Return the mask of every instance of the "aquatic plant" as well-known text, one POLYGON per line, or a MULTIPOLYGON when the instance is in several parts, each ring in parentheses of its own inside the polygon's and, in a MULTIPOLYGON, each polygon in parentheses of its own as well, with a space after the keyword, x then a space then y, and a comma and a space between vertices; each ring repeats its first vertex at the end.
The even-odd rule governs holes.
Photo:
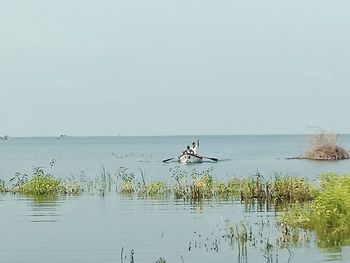
POLYGON ((7 188, 4 180, 0 179, 0 193, 3 192, 8 192, 9 191, 8 188, 7 188))
POLYGON ((135 192, 134 180, 135 176, 134 173, 130 172, 127 168, 123 167, 120 167, 117 171, 115 175, 117 176, 117 178, 121 179, 121 182, 119 192, 123 193, 124 194, 131 194, 135 192))
POLYGON ((162 257, 159 258, 159 259, 154 262, 156 263, 166 263, 166 260, 162 257))
POLYGON ((266 199, 266 195, 265 188, 266 186, 260 173, 257 173, 257 174, 248 178, 242 179, 241 184, 241 199, 245 201, 256 199, 260 202, 266 199))
POLYGON ((274 201, 279 203, 288 202, 297 202, 295 201, 303 202, 312 200, 316 197, 317 191, 316 186, 311 185, 306 178, 300 178, 288 176, 275 176, 275 177, 271 184, 269 192, 270 196, 274 201))
MULTIPOLYGON (((226 234, 226 238, 229 238, 232 246, 235 242, 237 244, 238 254, 238 262, 246 261, 247 257, 247 247, 248 237, 247 224, 246 224, 242 222, 240 228, 236 225, 230 226, 228 227, 228 231, 226 234)), ((250 233, 249 235, 251 239, 251 237, 252 233, 250 228, 250 233)))
POLYGON ((66 189, 62 183, 61 180, 55 178, 49 174, 45 174, 43 168, 39 167, 35 168, 34 167, 33 178, 25 182, 23 185, 19 186, 18 190, 20 193, 36 195, 55 194, 66 191, 66 189))
POLYGON ((67 185, 65 185, 64 192, 66 194, 74 194, 72 195, 80 194, 82 191, 82 186, 78 183, 80 182, 74 181, 73 182, 67 185))
POLYGON ((192 184, 190 188, 190 194, 192 199, 196 199, 209 198, 213 196, 213 179, 208 170, 205 170, 202 175, 198 175, 196 174, 192 176, 192 184))
POLYGON ((28 180, 28 175, 26 174, 22 174, 18 172, 16 172, 14 177, 10 179, 10 182, 12 182, 12 191, 18 191, 28 180))
POLYGON ((166 194, 169 190, 165 182, 161 181, 153 181, 149 182, 144 182, 144 184, 140 185, 138 190, 138 194, 142 196, 157 196, 166 194))
POLYGON ((226 181, 227 182, 219 180, 214 180, 213 184, 214 192, 215 196, 219 198, 236 198, 241 196, 241 186, 242 180, 237 178, 231 178, 226 181))
MULTIPOLYGON (((42 167, 37 167, 33 169, 33 174, 31 178, 26 174, 22 174, 18 172, 16 172, 14 177, 10 179, 10 183, 12 183, 12 188, 10 189, 6 188, 5 183, 2 184, 7 190, 16 193, 35 195, 41 195, 64 194, 79 194, 82 190, 80 185, 76 180, 68 184, 63 183, 62 180, 56 178, 50 174, 46 173, 42 167)), ((52 168, 54 159, 50 164, 52 168)))
POLYGON ((283 213, 280 218, 280 222, 287 227, 292 228, 305 228, 315 231, 319 240, 328 246, 332 245, 335 246, 340 244, 350 237, 350 177, 346 175, 340 176, 334 173, 326 173, 321 175, 321 188, 317 196, 311 203, 303 204, 304 205, 296 204, 294 205, 283 213))
POLYGON ((190 180, 185 176, 186 173, 180 170, 173 170, 173 176, 177 182, 173 188, 174 193, 176 198, 181 198, 188 199, 197 200, 205 198, 210 198, 214 195, 213 190, 213 178, 211 175, 212 167, 201 172, 194 169, 192 172, 190 180))

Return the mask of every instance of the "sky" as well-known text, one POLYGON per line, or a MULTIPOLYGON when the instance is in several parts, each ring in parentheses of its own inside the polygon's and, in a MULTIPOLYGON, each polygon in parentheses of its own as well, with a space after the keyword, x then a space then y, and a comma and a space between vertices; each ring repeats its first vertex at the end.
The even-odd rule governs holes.
POLYGON ((350 133, 350 2, 346 0, 278 0, 272 1, 250 0, 99 0, 30 0, 0 0, 0 136, 55 136, 66 134, 74 136, 156 135, 297 134, 320 132, 350 133))

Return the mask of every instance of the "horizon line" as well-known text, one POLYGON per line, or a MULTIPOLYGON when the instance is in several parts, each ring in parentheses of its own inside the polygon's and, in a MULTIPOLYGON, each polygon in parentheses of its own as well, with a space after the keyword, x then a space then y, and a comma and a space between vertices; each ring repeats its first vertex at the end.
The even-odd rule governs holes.
MULTIPOLYGON (((238 134, 181 134, 159 135, 125 135, 121 134, 115 135, 71 135, 67 134, 53 135, 32 135, 18 136, 14 136, 6 135, 0 136, 0 140, 1 139, 8 138, 6 139, 15 138, 54 138, 77 137, 188 137, 193 136, 191 137, 212 136, 294 136, 309 135, 322 134, 320 133, 252 133, 240 134, 236 133, 238 134)), ((325 134, 349 135, 350 135, 350 133, 343 133, 325 132, 325 134)))

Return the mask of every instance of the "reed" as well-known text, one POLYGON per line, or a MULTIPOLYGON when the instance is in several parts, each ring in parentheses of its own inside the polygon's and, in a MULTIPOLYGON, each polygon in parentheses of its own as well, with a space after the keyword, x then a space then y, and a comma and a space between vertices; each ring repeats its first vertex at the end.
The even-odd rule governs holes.
POLYGON ((0 180, 0 193, 8 192, 9 190, 6 186, 5 181, 1 179, 0 180))
POLYGON ((219 180, 214 180, 213 186, 214 190, 215 196, 219 198, 228 198, 232 197, 236 198, 241 196, 241 186, 242 180, 237 178, 231 178, 226 181, 227 182, 219 180))
POLYGON ((138 193, 139 195, 144 196, 151 196, 151 197, 155 196, 159 196, 166 195, 170 190, 165 182, 161 181, 153 181, 146 183, 145 181, 144 184, 139 186, 138 193))
POLYGON ((213 178, 210 173, 212 170, 212 168, 199 172, 194 169, 191 174, 191 179, 187 179, 186 173, 176 168, 173 172, 173 177, 176 181, 176 183, 173 187, 173 191, 176 198, 181 198, 195 200, 199 200, 205 198, 211 198, 214 196, 213 187, 213 178))
POLYGON ((317 234, 318 240, 326 246, 336 246, 344 242, 350 238, 350 177, 346 175, 340 176, 334 173, 326 173, 321 175, 321 187, 318 194, 312 202, 304 204, 296 204, 292 206, 281 215, 279 222, 289 228, 303 228, 312 230, 317 234))
POLYGON ((33 174, 31 178, 26 174, 22 174, 17 172, 14 177, 10 179, 10 183, 12 183, 12 188, 6 187, 4 180, 2 183, 0 181, 0 192, 2 188, 8 192, 33 195, 44 195, 67 194, 78 194, 82 191, 81 187, 79 183, 75 181, 69 184, 65 184, 62 180, 56 178, 52 175, 45 172, 44 168, 40 167, 33 168, 33 174))
POLYGON ((276 176, 271 183, 271 188, 269 191, 271 198, 277 203, 283 203, 304 202, 313 200, 316 196, 318 191, 316 187, 310 184, 306 178, 300 178, 288 176, 276 176))
POLYGON ((123 194, 133 194, 136 190, 134 183, 135 175, 126 168, 124 167, 120 167, 116 173, 117 178, 121 179, 120 187, 119 192, 123 194))

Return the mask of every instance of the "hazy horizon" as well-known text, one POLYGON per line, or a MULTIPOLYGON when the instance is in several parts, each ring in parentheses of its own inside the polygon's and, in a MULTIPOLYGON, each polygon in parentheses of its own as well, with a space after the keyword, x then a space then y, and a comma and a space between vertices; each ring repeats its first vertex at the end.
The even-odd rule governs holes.
POLYGON ((321 129, 328 133, 350 134, 350 124, 348 118, 350 95, 350 75, 348 71, 350 63, 350 5, 346 0, 274 1, 231 1, 225 0, 218 2, 193 0, 165 1, 161 0, 139 1, 90 1, 42 0, 24 1, 3 1, 0 5, 0 111, 1 115, 0 136, 22 137, 55 136, 66 134, 73 136, 130 136, 187 135, 284 134, 317 134, 321 129))
MULTIPOLYGON (((82 138, 87 137, 85 138, 94 137, 193 137, 193 139, 201 139, 201 137, 214 136, 212 137, 219 136, 225 137, 234 136, 310 136, 320 134, 318 133, 299 133, 289 134, 285 133, 287 134, 180 134, 160 135, 162 134, 156 135, 121 135, 123 134, 115 135, 73 135, 65 134, 55 135, 21 136, 11 136, 7 134, 3 135, 0 135, 0 139, 4 139, 5 136, 8 136, 8 139, 15 138, 53 138, 78 137, 82 138)), ((346 136, 350 135, 350 133, 339 133, 336 135, 342 136, 346 136)))

